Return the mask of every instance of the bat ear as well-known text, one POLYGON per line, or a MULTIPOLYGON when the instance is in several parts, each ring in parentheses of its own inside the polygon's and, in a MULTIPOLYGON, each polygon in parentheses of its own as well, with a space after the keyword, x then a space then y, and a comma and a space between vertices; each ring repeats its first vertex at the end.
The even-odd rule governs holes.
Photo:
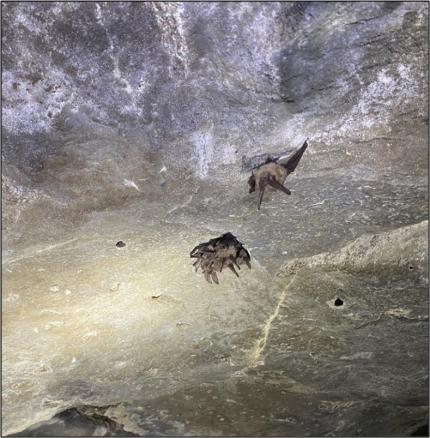
POLYGON ((240 266, 235 258, 234 257, 232 261, 236 267, 240 270, 240 266))
POLYGON ((210 275, 211 275, 212 279, 215 282, 213 283, 219 284, 218 278, 215 271, 212 271, 210 275))
POLYGON ((193 265, 195 268, 195 272, 197 272, 199 267, 201 263, 201 259, 197 259, 197 261, 193 263, 193 265))
POLYGON ((307 140, 306 140, 300 149, 299 149, 295 152, 293 154, 287 161, 283 166, 290 173, 294 172, 294 171, 298 164, 300 160, 308 145, 307 140))
POLYGON ((260 208, 264 193, 265 189, 265 186, 261 186, 260 184, 260 189, 258 194, 257 203, 257 209, 260 210, 260 208))
POLYGON ((212 283, 209 273, 206 271, 204 271, 204 276, 207 282, 211 284, 212 284, 212 283))
POLYGON ((235 267, 231 264, 228 265, 228 266, 230 270, 232 270, 233 273, 238 277, 239 277, 239 275, 234 268, 235 267))

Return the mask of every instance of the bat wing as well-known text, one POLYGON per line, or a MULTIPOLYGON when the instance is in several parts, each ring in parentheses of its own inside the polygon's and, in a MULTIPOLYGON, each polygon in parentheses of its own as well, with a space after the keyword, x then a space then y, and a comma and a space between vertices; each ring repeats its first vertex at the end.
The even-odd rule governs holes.
POLYGON ((308 145, 307 140, 306 140, 302 146, 301 148, 300 148, 291 155, 285 163, 280 164, 290 173, 294 172, 294 171, 298 164, 300 160, 308 145))

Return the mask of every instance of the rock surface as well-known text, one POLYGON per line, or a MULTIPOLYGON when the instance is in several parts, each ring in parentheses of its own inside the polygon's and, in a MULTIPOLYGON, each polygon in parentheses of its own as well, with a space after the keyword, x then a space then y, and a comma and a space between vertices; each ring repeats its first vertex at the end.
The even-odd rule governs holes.
POLYGON ((428 227, 428 221, 404 228, 399 228, 394 231, 377 235, 363 235, 336 253, 325 253, 296 261, 291 262, 282 270, 293 272, 304 266, 311 268, 319 268, 324 267, 325 270, 347 270, 352 272, 380 273, 381 269, 387 273, 390 268, 394 268, 398 273, 409 271, 410 276, 413 272, 423 279, 427 278, 427 255, 428 246, 426 239, 421 237, 426 235, 428 227))
POLYGON ((3 20, 3 186, 6 193, 4 215, 12 243, 33 238, 33 232, 24 233, 28 220, 36 222, 35 229, 44 228, 41 211, 47 212, 57 226, 36 234, 38 241, 58 228, 63 231, 79 222, 88 210, 121 204, 126 197, 149 196, 153 189, 141 186, 164 166, 173 178, 191 176, 235 183, 243 159, 266 153, 282 154, 295 148, 308 136, 312 142, 301 170, 306 173, 353 167, 358 164, 378 173, 427 175, 427 72, 428 50, 427 39, 428 5, 424 3, 394 2, 341 4, 317 3, 213 3, 209 5, 194 3, 2 3, 3 20))
MULTIPOLYGON (((7 411, 8 420, 18 424, 30 406, 34 409, 32 416, 57 412, 71 405, 115 405, 103 410, 103 421, 116 425, 112 434, 165 435, 336 436, 407 436, 426 423, 428 412, 428 268, 426 255, 428 221, 419 224, 359 239, 336 252, 291 261, 286 272, 280 270, 278 288, 260 268, 241 283, 231 278, 233 283, 207 297, 200 294, 207 286, 202 278, 194 285, 188 284, 189 296, 175 292, 175 288, 188 282, 186 272, 155 299, 148 294, 155 289, 140 282, 136 273, 126 283, 105 277, 99 287, 94 286, 93 298, 79 291, 90 282, 94 284, 94 276, 83 272, 75 280, 72 296, 64 298, 64 286, 72 272, 53 277, 59 286, 54 295, 49 291, 49 309, 42 297, 20 316, 20 305, 7 303, 6 346, 9 351, 5 365, 7 371, 13 352, 27 351, 34 341, 30 357, 40 357, 37 365, 20 361, 20 389, 33 397, 31 405, 5 390, 6 406, 14 406, 14 413, 7 411), (47 352, 45 344, 40 344, 21 319, 27 320, 51 334, 49 348, 56 346, 57 355, 47 352), (27 347, 12 333, 11 324, 25 330, 27 347), (363 251, 380 254, 380 258, 363 265, 363 251), (407 262, 392 255, 406 243, 407 262), (101 335, 109 342, 109 348, 100 345, 96 338, 101 335), (263 299, 260 281, 271 287, 263 299), (340 297, 344 305, 336 307, 333 302, 340 297), (86 329, 79 329, 80 317, 86 329), (115 330, 102 327, 108 322, 115 330), (198 305, 192 302, 193 297, 200 299, 198 305), (329 257, 332 263, 320 263, 329 257), (111 283, 117 287, 104 290, 111 283)), ((22 432, 22 436, 62 433, 83 434, 88 431, 87 422, 80 418, 59 428, 59 419, 70 416, 67 410, 53 420, 37 424, 22 432)), ((169 263, 155 252, 140 260, 115 255, 118 277, 124 274, 123 261, 150 267, 152 275, 159 276, 158 285, 168 284, 150 260, 169 263)), ((51 258, 46 256, 12 265, 17 277, 51 258)), ((107 270, 111 264, 108 253, 85 268, 91 272, 107 270)), ((72 256, 64 250, 63 258, 85 267, 84 254, 72 256)), ((6 389, 16 379, 7 372, 6 389)), ((135 237, 136 250, 140 252, 142 243, 135 237)), ((130 273, 139 272, 139 267, 129 266, 130 273)), ((78 245, 67 250, 76 254, 78 245)))
POLYGON ((428 203, 428 4, 423 2, 324 3, 314 2, 260 3, 2 2, 2 72, 3 380, 3 434, 140 435, 404 435, 420 433, 427 421, 428 355, 427 235, 428 203), (192 271, 189 253, 195 245, 230 230, 251 251, 252 271, 241 272, 240 280, 226 272, 221 285, 209 285, 192 271), (273 193, 258 212, 246 184, 250 168, 270 156, 286 156, 306 139, 310 145, 295 173, 285 181, 292 194, 273 193))

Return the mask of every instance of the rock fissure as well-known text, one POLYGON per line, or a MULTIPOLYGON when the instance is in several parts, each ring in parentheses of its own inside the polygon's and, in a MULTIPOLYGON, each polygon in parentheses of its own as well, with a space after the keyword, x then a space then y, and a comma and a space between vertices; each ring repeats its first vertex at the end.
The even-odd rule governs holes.
POLYGON ((254 367, 264 365, 264 359, 260 359, 263 353, 269 338, 272 325, 273 321, 277 318, 284 302, 288 292, 288 288, 292 286, 298 272, 295 272, 292 278, 281 293, 276 306, 273 312, 266 321, 263 327, 262 331, 262 335, 255 343, 255 347, 251 355, 250 367, 254 367))

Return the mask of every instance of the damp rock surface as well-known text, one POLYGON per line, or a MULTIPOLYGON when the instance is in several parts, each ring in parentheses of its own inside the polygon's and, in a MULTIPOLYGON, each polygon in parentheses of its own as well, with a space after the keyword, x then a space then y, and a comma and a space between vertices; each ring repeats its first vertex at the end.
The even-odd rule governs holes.
MULTIPOLYGON (((191 276, 188 258, 178 256, 172 268, 177 272, 174 283, 161 269, 170 267, 167 254, 155 249, 138 259, 102 249, 104 241, 93 240, 91 246, 101 252, 96 260, 87 261, 87 246, 71 245, 62 257, 74 263, 60 279, 78 287, 69 298, 65 297, 61 285, 56 293, 49 292, 25 310, 25 281, 17 300, 6 300, 5 348, 6 352, 4 392, 8 424, 12 430, 26 418, 29 424, 43 422, 27 430, 36 435, 50 429, 58 420, 41 421, 77 405, 110 406, 108 418, 120 425, 113 434, 129 433, 139 435, 312 435, 333 433, 340 436, 410 435, 427 417, 428 301, 427 264, 420 249, 426 244, 428 222, 372 236, 379 242, 373 247, 386 254, 391 261, 368 265, 369 271, 353 268, 361 265, 361 255, 352 256, 348 265, 315 265, 321 255, 291 261, 289 269, 281 269, 275 281, 260 267, 238 279, 225 277, 225 287, 215 290, 199 276, 191 276), (412 235, 409 256, 423 273, 402 270, 402 264, 390 256, 406 234, 412 235), (344 309, 339 313, 334 306, 327 306, 334 294, 344 297, 344 309), (120 290, 111 292, 107 285, 122 279, 120 290), (161 293, 155 301, 150 293, 153 289, 161 293), (19 377, 8 368, 19 366, 19 377), (32 351, 24 361, 21 351, 32 351), (90 273, 101 272, 99 281, 90 273), (116 267, 115 273, 110 266, 112 257, 116 267), (14 328, 20 327, 21 337, 14 328)), ((12 264, 9 285, 14 276, 31 275, 31 286, 39 264, 53 263, 48 254, 12 264)), ((141 252, 149 237, 134 237, 137 252, 141 252)), ((87 432, 87 426, 80 420, 73 423, 76 431, 87 432)), ((362 239, 358 238, 348 247, 362 247, 362 239)), ((151 233, 155 248, 162 236, 151 233)), ((332 253, 338 259, 348 246, 332 253)), ((171 226, 163 229, 163 236, 170 235, 171 226)), ((64 269, 56 254, 58 269, 64 269)), ((42 288, 42 277, 35 277, 42 288)))
POLYGON ((45 436, 54 435, 343 436, 403 436, 420 434, 428 421, 428 168, 428 4, 424 2, 323 3, 313 2, 226 3, 44 2, 2 2, 2 302, 3 316, 2 435, 45 436), (239 278, 223 270, 222 282, 215 286, 193 271, 189 253, 196 245, 230 230, 251 253, 252 269, 241 269, 239 278), (309 145, 295 172, 284 183, 292 194, 269 193, 257 212, 255 194, 248 194, 249 170, 271 157, 286 158, 308 138, 309 145))

